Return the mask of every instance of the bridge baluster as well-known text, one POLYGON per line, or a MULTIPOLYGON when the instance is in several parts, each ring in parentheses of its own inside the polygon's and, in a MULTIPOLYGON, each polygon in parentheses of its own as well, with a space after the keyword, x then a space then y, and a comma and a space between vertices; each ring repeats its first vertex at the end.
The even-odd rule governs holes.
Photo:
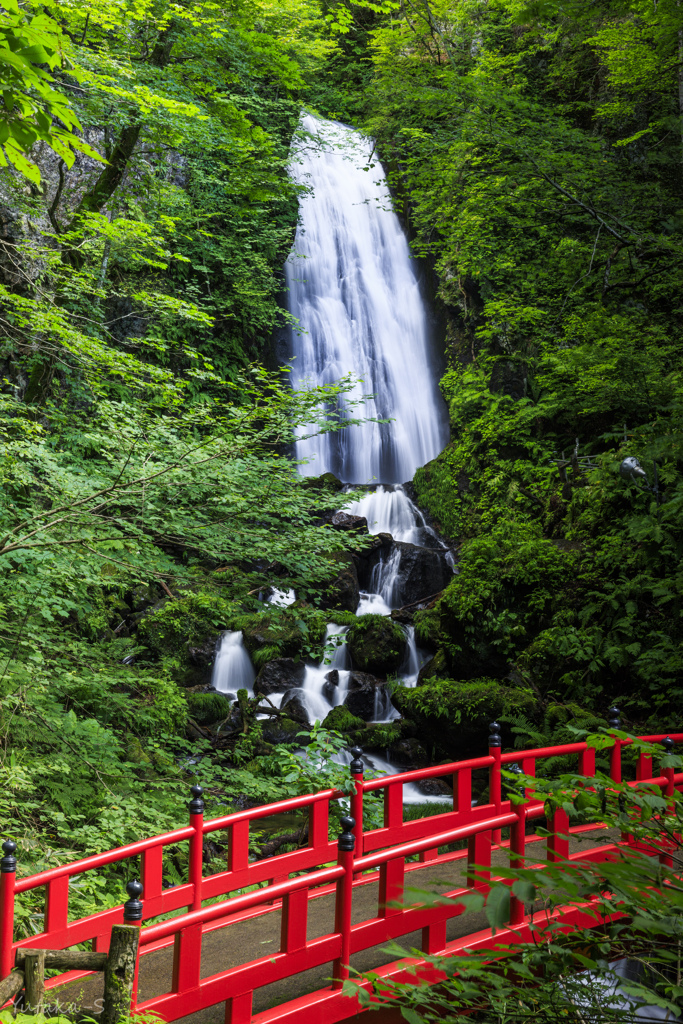
POLYGON ((467 885, 471 888, 487 893, 490 887, 492 842, 492 831, 487 831, 474 834, 468 840, 467 879, 467 885))
POLYGON ((462 823, 465 824, 471 817, 472 795, 472 773, 471 769, 462 769, 455 773, 453 781, 453 810, 462 815, 462 823))
POLYGON ((307 940, 308 887, 304 885, 299 889, 294 890, 283 897, 283 901, 281 921, 281 939, 280 952, 290 954, 305 948, 307 940))
POLYGON ((567 814, 563 809, 559 808, 552 814, 548 824, 548 829, 550 833, 547 840, 547 862, 556 863, 566 859, 569 853, 569 841, 568 836, 569 822, 567 814))

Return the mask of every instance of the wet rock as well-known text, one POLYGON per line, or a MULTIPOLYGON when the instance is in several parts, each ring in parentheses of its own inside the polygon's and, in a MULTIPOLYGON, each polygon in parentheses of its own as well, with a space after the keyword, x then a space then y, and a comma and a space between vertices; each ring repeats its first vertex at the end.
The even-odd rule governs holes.
MULTIPOLYGON (((446 552, 441 549, 428 548, 403 542, 394 542, 392 552, 398 551, 399 557, 396 585, 396 593, 401 606, 409 605, 432 597, 443 590, 453 578, 452 570, 446 559, 446 552)), ((384 547, 376 547, 367 559, 362 560, 358 578, 362 590, 373 590, 371 579, 373 569, 381 562, 386 562, 390 552, 384 547)))
POLYGON ((339 552, 334 554, 331 559, 339 565, 339 572, 324 593, 321 604, 324 609, 339 610, 355 613, 360 599, 360 588, 356 560, 350 552, 339 552))
POLYGON ((405 738, 399 740, 391 745, 389 749, 391 760, 404 767, 415 768, 427 767, 429 760, 426 751, 420 742, 415 738, 405 738))
POLYGON ((159 601, 162 593, 155 586, 140 584, 132 589, 128 596, 128 603, 134 612, 141 612, 159 601))
POLYGON ((296 662, 290 658, 279 658, 268 662, 261 668, 254 683, 254 693, 264 696, 269 696, 274 693, 281 693, 293 688, 301 687, 305 672, 304 662, 296 662))
POLYGON ((262 722, 262 735, 265 742, 272 744, 302 742, 299 736, 304 724, 283 716, 278 716, 262 722))
POLYGON ((364 533, 368 533, 368 526, 366 517, 354 515, 341 511, 334 514, 330 521, 330 525, 334 528, 338 530, 359 532, 364 533))
POLYGON ((418 674, 417 681, 417 685, 421 686, 437 678, 447 676, 448 671, 445 653, 440 649, 432 658, 423 665, 418 674))
POLYGON ((417 781, 416 785, 421 794, 427 796, 437 796, 452 797, 452 790, 448 785, 444 779, 436 778, 438 779, 425 779, 417 781))
POLYGON ((352 672, 349 679, 349 689, 344 701, 344 706, 355 716, 365 721, 371 721, 375 716, 375 708, 378 697, 383 694, 386 688, 384 683, 369 673, 363 672, 352 672))
POLYGON ((188 645, 188 654, 191 665, 208 671, 212 669, 219 640, 219 636, 209 636, 203 643, 195 645, 188 645))
POLYGON ((292 721, 308 726, 309 720, 304 693, 302 689, 291 689, 286 693, 282 703, 281 708, 292 721))
POLYGON ((385 678, 391 673, 398 671, 405 657, 406 637, 403 628, 386 616, 378 615, 363 615, 350 628, 347 635, 347 646, 354 665, 362 671, 385 678))
POLYGON ((339 684, 339 671, 335 669, 329 672, 325 677, 325 681, 322 690, 322 694, 329 703, 333 703, 335 692, 339 684))

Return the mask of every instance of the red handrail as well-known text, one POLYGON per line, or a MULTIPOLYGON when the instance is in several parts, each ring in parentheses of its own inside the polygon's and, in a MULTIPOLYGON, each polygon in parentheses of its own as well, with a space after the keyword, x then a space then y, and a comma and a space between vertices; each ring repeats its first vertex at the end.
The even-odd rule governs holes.
MULTIPOLYGON (((499 734, 493 729, 486 756, 364 781, 359 760, 352 761, 351 774, 357 785, 351 799, 352 814, 339 845, 329 839, 329 809, 343 794, 330 789, 240 811, 204 822, 200 788, 194 787, 188 826, 16 880, 11 843, 5 843, 0 878, 0 979, 12 970, 17 947, 62 948, 91 940, 98 950, 107 950, 112 925, 125 919, 123 905, 72 921, 69 914, 69 878, 131 857, 142 857, 144 921, 184 909, 183 915, 142 928, 141 954, 175 940, 173 980, 170 991, 138 1004, 138 1010, 156 1010, 169 1021, 225 999, 227 1024, 247 1024, 252 1018, 252 993, 261 986, 329 962, 333 963, 331 987, 258 1017, 259 1024, 296 1018, 296 1024, 333 1024, 356 1010, 340 990, 353 954, 421 928, 426 954, 450 949, 445 937, 448 920, 462 912, 456 900, 436 907, 400 906, 405 870, 420 870, 427 864, 466 860, 468 887, 486 888, 491 881, 492 849, 507 827, 511 836, 503 842, 516 863, 524 856, 526 844, 539 838, 525 835, 525 821, 544 816, 544 805, 537 800, 513 807, 503 796, 502 771, 517 761, 526 775, 535 775, 537 762, 551 757, 579 755, 579 773, 594 775, 595 751, 584 742, 502 753, 499 734), (202 933, 245 917, 277 911, 283 915, 281 951, 207 978, 200 978, 202 933), (305 809, 309 812, 308 845, 263 861, 249 859, 249 824, 272 815, 305 809), (452 808, 429 818, 403 822, 403 785, 447 776, 453 779, 452 808), (41 934, 13 941, 14 897, 41 886, 46 888, 45 928, 41 934), (306 931, 308 904, 337 890, 334 932, 309 942, 306 931), (191 844, 187 883, 163 888, 163 851, 187 840, 191 844), (220 830, 229 831, 227 870, 202 877, 203 837, 220 830), (351 914, 354 890, 379 879, 377 914, 352 925, 351 914), (384 825, 363 831, 363 795, 380 791, 384 797, 384 825), (472 806, 472 771, 489 770, 489 803, 472 806), (467 850, 439 852, 439 849, 467 839, 467 850), (255 885, 264 887, 241 895, 228 896, 255 885), (219 897, 219 903, 203 908, 203 901, 219 897), (406 865, 406 858, 417 856, 420 862, 406 865)), ((639 754, 634 785, 645 782, 660 786, 668 796, 683 785, 683 776, 668 768, 655 777, 651 755, 639 754)), ((552 861, 568 856, 570 831, 564 812, 558 811, 549 822, 548 859, 552 861)), ((632 740, 615 740, 610 753, 610 773, 615 782, 622 779, 621 752, 632 740)), ((512 896, 510 922, 520 935, 524 929, 524 907, 512 896)), ((615 844, 579 855, 593 860, 612 855, 615 844)), ((656 744, 665 738, 658 735, 640 738, 656 744)), ((490 933, 482 933, 479 944, 491 941, 490 933)), ((683 732, 670 735, 672 741, 682 742, 683 732)), ((65 979, 56 977, 47 984, 52 987, 65 979)))

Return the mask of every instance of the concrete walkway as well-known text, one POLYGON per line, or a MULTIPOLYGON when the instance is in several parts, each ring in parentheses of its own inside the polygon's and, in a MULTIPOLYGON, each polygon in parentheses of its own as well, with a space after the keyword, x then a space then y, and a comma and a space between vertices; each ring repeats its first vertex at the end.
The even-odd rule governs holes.
MULTIPOLYGON (((203 936, 201 976, 205 977, 278 951, 280 943, 281 909, 278 908, 261 916, 237 922, 203 936)), ((254 993, 253 1012, 256 1013, 328 986, 333 966, 328 964, 257 989, 254 993)), ((460 860, 426 867, 406 873, 406 885, 433 892, 448 892, 465 886, 466 860, 460 860)), ((139 1001, 170 991, 173 959, 173 946, 142 956, 139 970, 139 1001)), ((96 975, 51 991, 50 996, 58 999, 61 1005, 77 1008, 82 1013, 95 1016, 101 1011, 102 975, 96 975)), ((334 932, 334 893, 308 901, 308 940, 334 932)), ((353 905, 353 924, 378 916, 378 882, 354 888, 353 905)), ((448 922, 447 937, 449 941, 488 927, 484 913, 468 913, 448 922)), ((382 944, 353 955, 351 966, 359 971, 371 970, 395 960, 396 956, 387 952, 382 944)), ((614 840, 618 837, 607 830, 572 838, 569 853, 579 852, 614 840)), ((187 1024, 224 1024, 224 1006, 220 1003, 182 1019, 187 1024)), ((421 947, 420 931, 405 936, 399 943, 407 950, 421 947)), ((529 863, 542 861, 545 856, 545 843, 539 842, 530 847, 529 863)), ((508 864, 507 850, 494 851, 493 864, 501 866, 508 864)), ((411 902, 411 894, 406 892, 406 902, 411 902)))

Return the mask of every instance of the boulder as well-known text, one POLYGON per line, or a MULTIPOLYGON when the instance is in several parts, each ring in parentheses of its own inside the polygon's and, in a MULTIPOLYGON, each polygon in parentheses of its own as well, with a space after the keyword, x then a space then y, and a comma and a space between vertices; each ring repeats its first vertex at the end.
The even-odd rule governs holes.
POLYGON ((428 779, 418 780, 416 783, 419 792, 426 796, 437 796, 452 797, 452 790, 448 785, 444 779, 438 778, 428 779))
POLYGON ((421 686, 434 679, 447 676, 448 672, 446 658, 443 651, 439 650, 432 658, 423 665, 418 674, 417 681, 417 685, 421 686))
POLYGON ((187 692, 188 716, 201 726, 206 726, 223 720, 230 716, 231 705, 224 694, 213 691, 208 693, 194 692, 187 692))
MULTIPOLYGON (((452 579, 453 571, 446 558, 446 552, 441 549, 433 549, 403 542, 394 542, 392 552, 398 552, 399 558, 396 590, 401 606, 412 604, 432 597, 442 591, 452 579)), ((371 579, 373 569, 382 561, 387 561, 388 553, 386 547, 376 547, 362 563, 362 569, 359 575, 360 588, 364 590, 372 589, 371 579)))
POLYGON ((428 766, 429 760, 427 753, 421 743, 415 738, 403 738, 392 744, 389 749, 389 753, 392 761, 403 767, 414 768, 420 768, 428 766))
POLYGON ((309 726, 309 718, 304 695, 304 691, 300 689, 291 689, 286 692, 281 705, 281 708, 290 719, 305 726, 309 726))
POLYGON ((333 515, 330 521, 330 525, 337 530, 367 533, 368 529, 367 519, 364 517, 350 514, 343 511, 339 511, 333 515))
POLYGON ((326 629, 326 619, 322 612, 301 607, 275 608, 269 605, 267 610, 233 619, 233 627, 242 631, 244 645, 251 657, 254 665, 257 669, 275 659, 300 657, 304 649, 317 644, 322 651, 326 629))
POLYGON ((386 616, 378 615, 363 615, 351 626, 347 634, 347 647, 353 663, 362 672, 386 678, 390 674, 398 671, 405 657, 406 637, 403 628, 386 616))
POLYGON ((349 689, 344 701, 344 706, 355 716, 365 721, 372 721, 375 717, 375 708, 379 694, 384 695, 385 684, 374 676, 364 672, 352 672, 349 679, 349 689))
POLYGON ((305 666, 303 662, 296 662, 289 658, 279 658, 268 662, 261 668, 254 683, 254 693, 264 696, 269 696, 274 693, 281 693, 295 687, 301 687, 305 672, 305 666))
POLYGON ((298 735, 302 730, 303 724, 283 716, 278 716, 262 722, 262 734, 264 741, 271 744, 290 743, 300 743, 302 738, 298 735))
POLYGON ((335 668, 326 674, 322 690, 322 696, 332 705, 335 694, 335 692, 339 684, 339 672, 335 668))
POLYGON ((345 734, 363 729, 365 724, 363 719, 354 716, 350 710, 344 705, 338 705, 329 712, 322 724, 325 729, 334 730, 345 734))
POLYGON ((332 557, 332 561, 336 562, 339 568, 338 573, 326 589, 322 597, 321 606, 326 609, 337 609, 344 612, 355 613, 360 599, 360 588, 356 560, 350 552, 337 552, 332 557))
MULTIPOLYGON (((505 685, 496 679, 481 678, 474 680, 431 680, 416 688, 395 687, 391 693, 392 703, 399 712, 417 724, 419 737, 427 749, 437 748, 451 760, 459 760, 482 754, 487 750, 488 724, 495 719, 523 716, 532 721, 539 717, 539 707, 534 694, 520 687, 505 685)), ((509 741, 503 728, 504 743, 509 741)))

